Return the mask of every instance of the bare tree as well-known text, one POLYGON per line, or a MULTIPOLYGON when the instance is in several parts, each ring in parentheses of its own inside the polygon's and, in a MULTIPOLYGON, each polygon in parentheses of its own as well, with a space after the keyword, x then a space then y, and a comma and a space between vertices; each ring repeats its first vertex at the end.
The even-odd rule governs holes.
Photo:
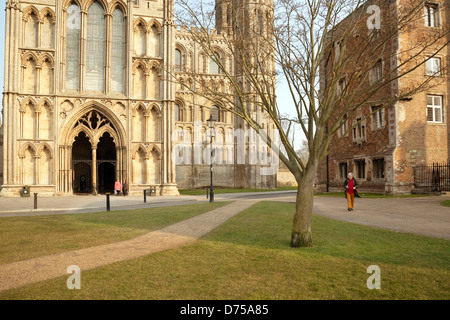
MULTIPOLYGON (((413 76, 426 62, 425 56, 432 57, 444 50, 449 42, 449 27, 442 25, 425 36, 414 36, 412 42, 399 45, 399 35, 412 34, 417 23, 423 25, 425 5, 429 2, 420 0, 376 0, 372 1, 352 0, 277 0, 255 5, 249 2, 232 0, 216 1, 216 5, 202 1, 193 4, 186 0, 177 0, 183 11, 178 17, 179 22, 191 26, 189 35, 216 64, 227 81, 227 90, 220 92, 207 86, 182 83, 194 92, 214 101, 220 101, 222 107, 235 114, 259 133, 263 127, 251 114, 252 105, 261 108, 278 130, 283 151, 278 155, 299 183, 291 237, 291 247, 312 246, 311 218, 312 214, 315 177, 320 163, 339 139, 336 134, 349 118, 373 105, 387 108, 435 84, 436 79, 413 76), (280 77, 286 81, 292 100, 292 112, 288 115, 279 111, 276 93, 277 81, 280 77), (299 156, 289 136, 291 126, 284 125, 286 121, 300 127, 306 140, 308 158, 299 156), (234 68, 230 69, 214 49, 214 44, 218 41, 226 44, 228 54, 232 57, 234 68), (218 33, 210 32, 214 15, 225 15, 218 3, 227 5, 230 24, 214 25, 218 33), (410 85, 399 88, 394 86, 400 78, 411 77, 410 85), (380 69, 378 65, 380 60, 384 63, 380 69)), ((272 142, 269 137, 264 137, 273 149, 279 150, 280 146, 272 142)), ((374 111, 368 111, 358 120, 363 121, 372 115, 374 111)), ((359 122, 354 122, 346 128, 346 133, 350 132, 359 122)), ((194 79, 200 79, 193 71, 189 76, 194 79)), ((440 5, 441 10, 445 9, 443 1, 440 5)))

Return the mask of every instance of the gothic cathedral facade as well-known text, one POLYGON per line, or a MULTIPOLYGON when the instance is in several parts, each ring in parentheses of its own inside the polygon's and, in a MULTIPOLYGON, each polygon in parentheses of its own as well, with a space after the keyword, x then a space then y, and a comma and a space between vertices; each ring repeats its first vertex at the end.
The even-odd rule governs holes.
MULTIPOLYGON (((243 123, 230 112, 224 111, 204 98, 191 93, 171 78, 183 78, 183 71, 187 66, 212 85, 226 90, 226 79, 192 41, 187 30, 174 25, 174 0, 8 0, 6 7, 5 79, 3 98, 3 123, 0 129, 1 165, 0 172, 1 196, 10 197, 19 196, 24 185, 40 195, 96 194, 111 191, 115 180, 128 181, 131 195, 153 186, 159 195, 178 195, 178 189, 209 186, 209 161, 207 156, 198 163, 176 161, 177 129, 202 138, 191 137, 188 141, 201 141, 200 148, 207 149, 207 120, 212 112, 217 112, 216 130, 221 131, 224 137, 243 123)), ((259 174, 265 164, 253 163, 247 159, 245 163, 235 163, 238 151, 233 140, 224 139, 219 155, 223 161, 215 165, 215 186, 234 187, 272 188, 276 186, 276 173, 269 175, 259 174)), ((228 48, 217 39, 217 50, 229 71, 234 73, 235 67, 228 48)), ((216 1, 217 21, 224 31, 227 18, 225 5, 230 6, 232 1, 216 1)))

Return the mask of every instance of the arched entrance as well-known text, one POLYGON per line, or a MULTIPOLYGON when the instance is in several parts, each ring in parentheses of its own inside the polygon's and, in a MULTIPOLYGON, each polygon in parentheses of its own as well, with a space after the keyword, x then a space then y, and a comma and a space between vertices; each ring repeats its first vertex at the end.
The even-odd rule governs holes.
POLYGON ((69 170, 60 170, 60 184, 62 191, 66 190, 75 194, 95 194, 108 192, 112 192, 114 187, 114 183, 117 178, 121 181, 126 180, 126 166, 124 162, 127 159, 124 155, 126 150, 122 143, 123 139, 112 121, 100 111, 98 107, 93 106, 80 117, 71 121, 72 124, 66 127, 68 131, 67 136, 66 145, 60 145, 61 164, 66 165, 69 170))
POLYGON ((92 149, 90 141, 85 132, 80 132, 77 137, 76 137, 72 147, 72 157, 74 177, 73 182, 73 187, 74 193, 91 193, 92 191, 92 149))
POLYGON ((116 166, 117 162, 116 159, 116 146, 112 138, 108 132, 105 132, 99 141, 97 149, 97 170, 98 192, 101 193, 109 192, 113 192, 114 188, 114 183, 116 179, 116 166))
POLYGON ((73 178, 73 189, 75 194, 92 193, 100 193, 113 192, 114 187, 114 183, 116 179, 116 167, 117 163, 116 158, 116 147, 110 134, 106 131, 100 138, 96 148, 97 158, 95 164, 93 161, 93 148, 85 132, 81 131, 75 139, 72 148, 73 178), (96 177, 92 176, 96 171, 96 177), (93 188, 96 184, 96 189, 93 188))

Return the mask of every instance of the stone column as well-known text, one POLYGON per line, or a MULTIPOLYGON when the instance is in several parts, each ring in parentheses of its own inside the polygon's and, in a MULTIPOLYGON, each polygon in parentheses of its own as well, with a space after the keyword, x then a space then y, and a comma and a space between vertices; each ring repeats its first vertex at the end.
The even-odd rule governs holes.
POLYGON ((72 145, 70 145, 66 147, 66 154, 65 159, 67 159, 66 169, 67 171, 67 181, 68 187, 67 189, 69 193, 72 193, 73 191, 73 181, 72 154, 72 145))
POLYGON ((145 95, 144 100, 150 99, 151 98, 151 94, 149 82, 150 76, 150 71, 146 70, 145 70, 144 74, 145 78, 145 84, 144 82, 145 88, 145 95))
POLYGON ((116 179, 119 179, 122 183, 121 168, 121 154, 122 152, 121 147, 117 147, 116 150, 116 179))
POLYGON ((144 130, 144 134, 145 142, 148 142, 149 140, 149 128, 148 130, 149 123, 149 119, 150 115, 149 112, 152 112, 147 110, 144 114, 144 119, 145 123, 144 130))
POLYGON ((40 183, 40 165, 41 163, 40 159, 41 159, 40 155, 36 155, 35 158, 35 184, 39 185, 40 183))
POLYGON ((81 7, 80 10, 81 27, 80 40, 80 66, 81 68, 79 78, 79 87, 81 91, 85 91, 85 85, 84 81, 86 70, 86 58, 87 26, 87 11, 81 10, 81 7))
POLYGON ((106 94, 109 94, 111 81, 110 82, 111 72, 111 45, 112 41, 111 37, 112 27, 112 14, 108 13, 105 14, 106 22, 106 57, 105 62, 106 68, 105 77, 105 81, 104 85, 106 94))
POLYGON ((127 180, 129 185, 131 184, 130 179, 127 175, 127 163, 129 158, 127 156, 126 147, 122 146, 124 147, 121 147, 121 162, 120 160, 121 166, 121 174, 122 178, 127 180))
POLYGON ((93 146, 92 149, 92 175, 93 193, 95 195, 97 195, 97 146, 93 146))
POLYGON ((171 81, 171 76, 167 71, 174 65, 175 39, 174 32, 176 28, 174 21, 174 4, 172 0, 169 0, 166 7, 165 5, 163 32, 162 37, 163 44, 162 46, 163 50, 162 55, 163 61, 162 74, 161 79, 163 83, 163 87, 162 94, 160 95, 163 102, 163 110, 162 112, 164 121, 162 124, 162 130, 163 136, 161 137, 163 142, 162 149, 161 182, 162 186, 161 195, 179 195, 179 193, 176 185, 175 172, 175 164, 171 160, 172 143, 171 138, 171 134, 175 120, 173 110, 175 98, 175 85, 171 81))
POLYGON ((17 142, 17 135, 19 132, 16 128, 20 121, 18 109, 17 94, 19 90, 21 67, 19 46, 21 31, 21 11, 17 0, 10 0, 6 3, 5 14, 5 27, 4 31, 5 39, 4 47, 5 51, 4 81, 3 104, 3 154, 3 158, 0 162, 4 165, 0 169, 3 173, 3 187, 1 191, 2 196, 18 195, 14 189, 13 185, 17 184, 21 178, 21 172, 17 172, 19 165, 21 161, 17 154, 18 143, 17 142))
POLYGON ((146 180, 145 184, 149 185, 150 183, 150 170, 151 162, 149 157, 147 156, 146 155, 145 160, 146 166, 145 164, 146 172, 146 180))

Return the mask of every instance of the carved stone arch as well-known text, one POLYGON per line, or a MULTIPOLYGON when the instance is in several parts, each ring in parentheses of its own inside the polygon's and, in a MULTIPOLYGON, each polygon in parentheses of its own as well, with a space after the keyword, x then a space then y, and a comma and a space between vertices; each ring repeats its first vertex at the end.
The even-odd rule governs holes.
POLYGON ((162 25, 155 19, 151 19, 147 24, 147 30, 149 33, 154 26, 160 35, 162 32, 162 25))
POLYGON ((50 110, 50 113, 53 113, 54 111, 54 105, 52 101, 47 97, 41 97, 37 105, 37 109, 40 110, 47 104, 50 110))
POLYGON ((147 152, 146 157, 150 157, 152 152, 155 151, 158 156, 157 160, 161 160, 162 158, 162 154, 161 150, 157 145, 153 144, 147 148, 147 152))
POLYGON ((120 0, 114 0, 109 4, 108 13, 112 15, 116 9, 120 9, 124 15, 124 17, 127 17, 128 15, 128 10, 127 5, 124 1, 120 0))
POLYGON ((25 151, 29 149, 31 149, 36 157, 37 155, 37 149, 35 145, 30 142, 26 142, 26 143, 22 145, 19 149, 18 154, 18 156, 22 158, 25 157, 25 151))
POLYGON ((33 109, 36 109, 38 106, 38 102, 32 97, 28 96, 20 102, 20 108, 21 110, 27 106, 27 105, 31 103, 33 107, 33 109))
POLYGON ((48 150, 51 158, 53 159, 54 156, 53 149, 47 142, 42 142, 44 143, 40 143, 36 151, 38 156, 39 155, 40 155, 43 150, 46 149, 48 150))
POLYGON ((53 23, 56 23, 56 16, 53 10, 49 7, 46 7, 42 9, 40 13, 40 20, 44 20, 45 17, 49 15, 50 15, 51 18, 53 23))
POLYGON ((181 97, 176 97, 175 102, 175 104, 178 104, 180 108, 185 108, 186 106, 186 101, 181 97))
POLYGON ((141 150, 144 155, 147 156, 147 149, 144 144, 139 144, 132 148, 131 155, 133 160, 136 159, 136 156, 140 150, 141 150))
POLYGON ((224 59, 226 55, 225 51, 224 50, 224 49, 217 45, 212 45, 211 50, 213 52, 217 54, 222 59, 224 59))
POLYGON ((115 130, 111 127, 107 125, 103 127, 95 133, 94 137, 95 145, 96 145, 100 142, 100 138, 102 138, 105 133, 108 133, 111 137, 116 145, 117 146, 119 142, 119 139, 117 134, 115 130))
POLYGON ((150 112, 154 110, 158 116, 159 117, 161 116, 161 112, 162 112, 161 106, 157 103, 153 103, 148 107, 148 111, 150 112))
POLYGON ((180 50, 182 54, 186 54, 188 51, 184 44, 180 43, 181 42, 176 42, 175 45, 175 49, 176 49, 180 50))
POLYGON ((133 30, 136 31, 137 31, 138 26, 141 25, 144 27, 144 30, 148 31, 148 25, 146 21, 141 17, 140 17, 136 19, 135 19, 133 23, 133 30))
MULTIPOLYGON (((114 112, 102 104, 96 101, 90 101, 79 106, 73 114, 65 120, 60 136, 60 145, 70 145, 74 142, 70 140, 71 134, 79 120, 90 112, 95 111, 108 119, 114 129, 117 133, 118 142, 117 146, 121 146, 125 145, 126 138, 127 134, 120 120, 114 112)), ((89 131, 91 130, 86 127, 89 131)))
POLYGON ((105 15, 108 11, 108 4, 106 1, 102 0, 86 0, 88 1, 84 1, 81 8, 82 11, 88 12, 88 11, 90 7, 94 2, 98 2, 102 7, 104 11, 105 15))
POLYGON ((26 68, 26 64, 31 58, 37 65, 39 60, 39 59, 35 52, 31 51, 27 51, 22 55, 21 60, 22 67, 26 68))
POLYGON ((155 60, 153 60, 148 63, 146 71, 151 73, 152 69, 155 69, 158 74, 159 75, 160 75, 162 70, 161 63, 162 62, 155 60))
POLYGON ((91 131, 87 126, 81 125, 73 129, 68 139, 67 138, 68 145, 73 145, 77 136, 82 132, 86 134, 86 136, 93 147, 95 144, 95 138, 91 131))
POLYGON ((38 62, 37 60, 38 65, 42 65, 45 61, 49 61, 52 65, 53 69, 54 67, 54 58, 51 54, 47 52, 42 52, 38 57, 38 62))
POLYGON ((39 21, 41 19, 40 16, 39 10, 33 5, 31 5, 27 7, 23 10, 23 20, 26 21, 27 21, 30 14, 33 13, 34 13, 39 21))
POLYGON ((137 69, 137 68, 141 67, 144 71, 145 72, 147 72, 148 66, 144 61, 140 59, 137 59, 133 62, 132 67, 132 73, 135 74, 137 69))
POLYGON ((147 110, 147 106, 142 102, 137 102, 132 108, 132 116, 136 116, 136 112, 140 109, 145 113, 147 110))
POLYGON ((80 9, 81 11, 82 5, 82 0, 63 0, 62 6, 63 10, 64 11, 66 12, 68 7, 73 3, 77 5, 80 9))

